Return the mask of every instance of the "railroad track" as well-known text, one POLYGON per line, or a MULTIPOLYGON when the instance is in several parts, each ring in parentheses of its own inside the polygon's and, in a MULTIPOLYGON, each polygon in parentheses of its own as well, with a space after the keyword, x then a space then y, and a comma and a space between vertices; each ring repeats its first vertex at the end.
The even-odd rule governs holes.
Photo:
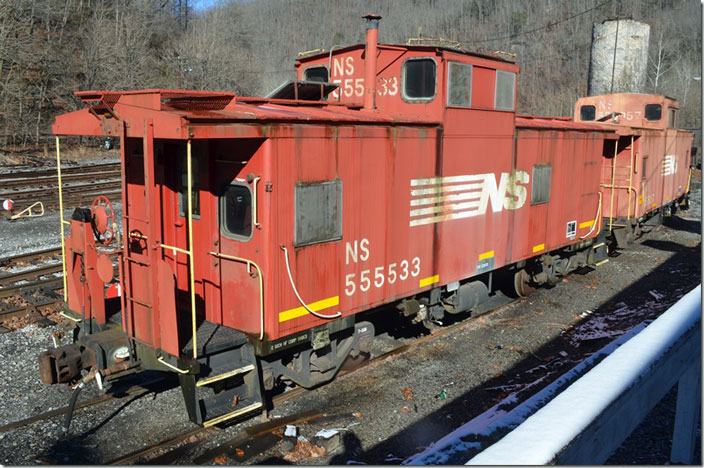
MULTIPOLYGON (((82 205, 90 202, 98 195, 116 196, 121 194, 120 162, 87 166, 73 167, 62 170, 62 192, 65 206, 82 205)), ((21 171, 5 174, 0 174, 0 200, 11 199, 15 202, 15 211, 20 210, 38 201, 43 202, 45 209, 53 209, 58 207, 58 180, 55 169, 43 169, 32 171, 21 171)))
MULTIPOLYGON (((136 397, 174 387, 164 379, 157 379, 142 383, 124 390, 118 387, 113 393, 109 393, 87 400, 77 402, 75 408, 77 410, 92 407, 106 402, 129 397, 136 397), (151 388, 154 383, 156 388, 151 388)), ((0 426, 0 433, 8 432, 14 430, 22 428, 34 423, 39 422, 68 413, 70 407, 66 406, 52 410, 27 418, 0 426)))
MULTIPOLYGON (((196 445, 202 443, 202 439, 218 431, 217 427, 203 428, 199 427, 184 432, 106 463, 107 465, 150 464, 164 465, 172 463, 196 445), (186 442, 194 439, 198 440, 186 442)), ((217 457, 231 453, 238 447, 246 444, 288 424, 294 424, 311 421, 316 419, 328 417, 328 414, 308 411, 303 413, 273 420, 247 428, 230 440, 219 446, 209 450, 195 459, 190 463, 195 465, 209 464, 217 457)), ((358 371, 368 366, 379 363, 389 358, 406 353, 425 343, 440 338, 471 324, 479 317, 498 313, 523 299, 506 299, 501 304, 483 314, 478 315, 442 328, 437 328, 428 334, 361 363, 351 370, 342 370, 338 373, 336 378, 358 371)), ((296 387, 284 393, 274 396, 271 401, 274 407, 309 392, 314 391, 301 387, 296 387)))
MULTIPOLYGON (((52 177, 56 178, 57 175, 55 167, 50 169, 45 169, 21 171, 0 174, 0 186, 4 186, 3 182, 12 179, 23 179, 38 177, 52 177)), ((67 175, 89 173, 107 171, 119 171, 120 167, 120 163, 106 163, 104 164, 100 164, 81 166, 62 168, 62 179, 67 175)))
MULTIPOLYGON (((61 273, 62 269, 61 263, 52 263, 9 274, 0 274, 0 299, 5 299, 16 295, 20 295, 40 289, 56 289, 63 286, 62 276, 55 277, 55 273, 61 273)), ((54 307, 63 300, 50 294, 47 296, 20 306, 7 308, 0 311, 0 321, 5 321, 14 318, 28 316, 33 313, 39 313, 44 309, 54 307)), ((50 248, 0 259, 0 267, 6 267, 36 260, 40 260, 50 257, 55 257, 61 253, 61 248, 50 248)))
MULTIPOLYGON (((106 463, 112 465, 125 465, 137 462, 153 464, 167 464, 183 455, 206 437, 219 431, 219 427, 195 427, 150 446, 142 448, 106 463)), ((234 438, 219 446, 209 450, 194 460, 198 464, 207 463, 218 456, 231 452, 238 446, 242 445, 248 441, 256 439, 288 424, 298 424, 328 417, 325 413, 306 411, 306 412, 269 421, 246 428, 234 438)), ((91 399, 77 402, 74 410, 79 410, 94 407, 110 401, 133 398, 174 388, 175 383, 167 379, 157 380, 136 384, 124 390, 116 386, 111 392, 91 399)), ((442 328, 436 329, 429 334, 361 363, 351 370, 340 370, 338 377, 352 373, 395 356, 405 353, 424 343, 437 339, 472 323, 476 317, 442 328)), ((69 412, 69 407, 65 406, 0 426, 0 433, 20 429, 35 423, 64 415, 69 412)), ((272 398, 273 406, 279 405, 311 391, 302 387, 296 387, 272 398)), ((513 299, 488 313, 497 313, 517 301, 513 299)))

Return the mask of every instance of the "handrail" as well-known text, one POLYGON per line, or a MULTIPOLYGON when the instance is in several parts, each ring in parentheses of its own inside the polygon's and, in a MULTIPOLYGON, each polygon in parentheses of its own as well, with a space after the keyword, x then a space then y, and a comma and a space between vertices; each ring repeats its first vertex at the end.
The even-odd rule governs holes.
MULTIPOLYGON (((634 138, 635 137, 631 136, 631 142, 630 149, 631 155, 630 162, 631 164, 629 170, 629 189, 632 187, 632 178, 634 166, 634 138)), ((627 219, 630 219, 631 191, 629 190, 629 196, 627 214, 627 219)), ((634 214, 635 217, 635 211, 634 214)))
POLYGON ((261 225, 258 221, 258 215, 257 211, 258 201, 257 186, 258 182, 262 177, 256 177, 253 181, 253 205, 252 209, 253 213, 253 226, 256 228, 260 228, 261 225))
POLYGON ((619 140, 617 139, 615 143, 614 157, 612 161, 612 175, 611 186, 612 184, 611 191, 610 205, 609 224, 609 232, 612 232, 613 220, 613 212, 614 196, 615 174, 616 167, 615 164, 618 153, 619 140))
POLYGON ((56 148, 57 170, 59 201, 60 221, 62 260, 63 286, 63 290, 64 302, 67 302, 67 283, 65 251, 65 235, 64 224, 71 224, 64 221, 63 212, 62 181, 61 176, 60 144, 60 140, 58 136, 56 136, 56 148))
POLYGON ((193 232, 192 193, 192 143, 190 139, 187 142, 187 206, 188 238, 190 285, 190 293, 192 317, 192 326, 193 358, 197 360, 197 333, 196 312, 195 289, 194 267, 193 254, 193 232))
POLYGON ((159 356, 156 360, 165 366, 181 374, 189 374, 187 373, 190 371, 181 369, 167 362, 166 361, 163 357, 164 356, 159 356))
POLYGON ((210 250, 209 254, 219 258, 246 263, 249 271, 251 265, 255 267, 257 271, 259 280, 260 304, 260 334, 259 338, 260 340, 264 338, 264 306, 263 283, 263 276, 260 268, 254 261, 247 259, 211 251, 210 250))
POLYGON ((302 307, 312 315, 318 318, 327 320, 334 319, 338 318, 342 316, 342 312, 339 311, 332 315, 327 315, 319 313, 310 308, 302 299, 298 292, 294 282, 292 276, 289 263, 288 254, 288 249, 284 246, 280 246, 284 253, 286 267, 291 286, 298 300, 302 307))
POLYGON ((602 195, 601 191, 598 192, 598 200, 597 209, 595 217, 595 221, 592 225, 592 226, 589 232, 584 235, 580 237, 580 239, 584 239, 590 236, 598 225, 600 224, 600 216, 602 205, 602 195))
POLYGON ((698 389, 701 380, 700 357, 701 335, 701 285, 687 294, 640 333, 628 341, 558 396, 498 442, 472 458, 467 464, 492 465, 534 464, 603 464, 673 385, 679 382, 675 427, 671 457, 671 462, 691 464, 694 451, 694 436, 700 401, 698 389))

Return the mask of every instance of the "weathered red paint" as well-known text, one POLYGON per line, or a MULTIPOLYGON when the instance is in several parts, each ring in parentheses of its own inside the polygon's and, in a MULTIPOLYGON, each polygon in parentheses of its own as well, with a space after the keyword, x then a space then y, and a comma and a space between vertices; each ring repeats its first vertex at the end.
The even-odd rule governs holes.
POLYGON ((673 99, 660 95, 620 93, 616 94, 580 98, 575 105, 574 121, 581 121, 581 106, 594 106, 596 119, 604 119, 604 121, 591 123, 617 132, 620 137, 618 148, 611 146, 602 163, 601 180, 604 199, 604 217, 639 219, 680 197, 689 191, 689 170, 691 163, 690 151, 693 133, 676 128, 676 122, 670 122, 670 115, 679 111, 679 103, 673 99), (645 119, 645 105, 660 105, 662 110, 660 119, 655 120, 645 119))
POLYGON ((57 117, 53 130, 58 135, 121 135, 123 159, 123 221, 126 250, 124 293, 128 299, 129 334, 139 341, 176 356, 189 337, 190 317, 188 256, 161 247, 161 243, 187 250, 187 222, 179 211, 180 161, 189 138, 192 142, 201 212, 193 222, 195 286, 198 317, 246 332, 256 340, 260 334, 259 295, 264 294, 264 339, 274 340, 326 322, 307 313, 289 313, 301 306, 291 287, 282 247, 288 250, 292 278, 304 302, 322 307, 321 313, 339 312, 346 316, 596 237, 600 178, 605 142, 618 138, 619 127, 550 117, 516 116, 514 111, 494 109, 497 71, 518 73, 517 65, 496 58, 435 47, 378 45, 375 106, 363 108, 365 82, 362 44, 299 60, 296 66, 301 79, 308 67, 323 65, 331 69, 330 79, 342 85, 327 103, 237 97, 228 93, 154 90, 109 93, 96 90, 78 94, 91 107, 57 117), (343 183, 342 239, 304 246, 294 246, 296 184, 337 180, 343 183), (236 181, 254 190, 254 180, 260 181, 256 187, 258 222, 250 240, 238 240, 222 234, 219 203, 224 187, 236 181), (410 58, 428 58, 436 63, 435 97, 426 101, 409 101, 402 96, 403 62, 410 58), (471 107, 446 105, 449 62, 473 66, 471 107), (549 198, 542 203, 532 203, 534 169, 549 166, 551 171, 549 198), (263 293, 255 270, 243 263, 216 256, 211 252, 255 261, 263 274, 263 293), (571 222, 576 232, 567 234, 571 222))

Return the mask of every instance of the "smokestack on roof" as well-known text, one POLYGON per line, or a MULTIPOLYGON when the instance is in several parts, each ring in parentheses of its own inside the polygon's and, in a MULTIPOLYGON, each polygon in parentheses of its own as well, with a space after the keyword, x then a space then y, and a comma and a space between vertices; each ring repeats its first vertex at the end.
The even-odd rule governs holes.
POLYGON ((365 89, 363 107, 365 109, 375 109, 376 87, 376 65, 379 21, 382 16, 375 14, 368 14, 361 17, 366 20, 365 28, 366 30, 365 56, 365 89))

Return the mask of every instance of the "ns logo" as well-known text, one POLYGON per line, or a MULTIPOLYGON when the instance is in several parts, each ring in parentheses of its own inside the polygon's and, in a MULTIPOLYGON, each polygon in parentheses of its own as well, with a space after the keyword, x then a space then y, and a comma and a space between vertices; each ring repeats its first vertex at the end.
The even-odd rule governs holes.
POLYGON ((495 173, 411 179, 410 220, 410 226, 415 226, 477 216, 485 214, 490 204, 492 212, 499 212, 503 210, 516 210, 524 206, 527 198, 527 185, 530 181, 530 175, 525 171, 515 170, 508 173, 501 173, 498 183, 495 173))

